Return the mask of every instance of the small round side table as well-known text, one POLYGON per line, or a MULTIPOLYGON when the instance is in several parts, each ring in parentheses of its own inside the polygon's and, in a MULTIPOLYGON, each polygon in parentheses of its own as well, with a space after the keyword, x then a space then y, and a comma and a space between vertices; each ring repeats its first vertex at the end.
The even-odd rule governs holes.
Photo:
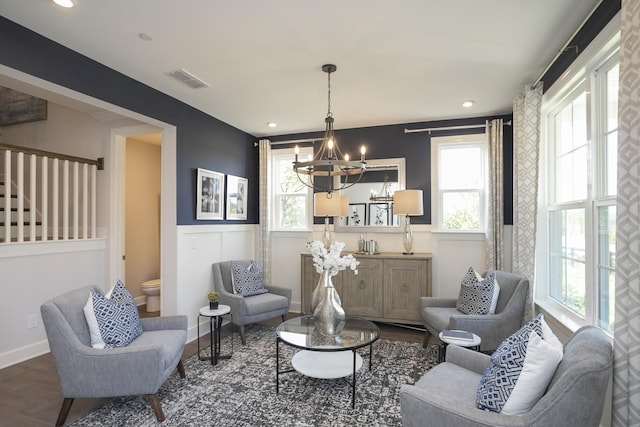
POLYGON ((199 309, 198 320, 197 324, 198 328, 197 339, 198 357, 200 361, 210 360, 212 365, 216 365, 219 359, 229 359, 233 353, 233 321, 229 306, 220 304, 217 309, 210 309, 208 305, 204 306, 199 309), (210 325, 210 337, 211 357, 200 357, 200 317, 208 317, 210 325), (227 355, 221 355, 221 332, 223 317, 228 314, 231 318, 231 352, 227 355))
MULTIPOLYGON (((473 339, 471 340, 461 339, 457 339, 449 337, 444 337, 443 334, 444 330, 439 333, 439 337, 441 344, 439 348, 438 361, 440 363, 445 361, 446 350, 446 346, 450 344, 457 345, 463 347, 469 348, 476 351, 480 351, 481 339, 478 335, 472 333, 473 339)), ((458 331, 461 332, 468 332, 466 331, 458 331)))

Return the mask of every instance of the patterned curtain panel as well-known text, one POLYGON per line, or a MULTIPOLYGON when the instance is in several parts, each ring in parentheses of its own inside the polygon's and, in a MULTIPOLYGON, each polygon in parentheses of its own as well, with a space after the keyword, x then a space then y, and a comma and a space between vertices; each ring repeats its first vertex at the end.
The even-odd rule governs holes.
POLYGON ((640 107, 640 0, 622 0, 622 10, 619 97, 619 126, 616 237, 616 278, 614 344, 613 397, 612 426, 640 426, 640 334, 640 107))
POLYGON ((504 254, 504 216, 503 193, 503 119, 495 119, 490 122, 486 122, 486 133, 488 140, 488 162, 489 172, 488 201, 488 216, 486 238, 487 264, 488 269, 494 269, 503 270, 504 254))
POLYGON ((260 259, 264 273, 265 281, 268 285, 272 283, 271 270, 271 253, 270 249, 271 241, 270 237, 271 219, 271 202, 269 172, 271 161, 271 152, 270 141, 266 139, 259 140, 259 235, 260 259))
POLYGON ((528 278, 530 283, 529 292, 525 309, 525 321, 533 318, 534 273, 535 261, 535 250, 539 165, 541 108, 542 96, 542 83, 533 88, 527 86, 524 92, 515 98, 513 107, 514 159, 513 210, 513 272, 528 278))

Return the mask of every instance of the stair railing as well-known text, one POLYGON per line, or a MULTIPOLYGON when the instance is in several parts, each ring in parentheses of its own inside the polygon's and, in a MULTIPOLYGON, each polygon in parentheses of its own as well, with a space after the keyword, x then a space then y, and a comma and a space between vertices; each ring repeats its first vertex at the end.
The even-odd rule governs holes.
POLYGON ((3 186, 4 194, 0 194, 0 200, 4 209, 4 214, 0 221, 4 229, 3 238, 0 234, 0 243, 25 242, 25 229, 28 229, 28 241, 47 241, 93 239, 97 237, 96 232, 97 170, 103 170, 103 158, 95 160, 0 143, 0 154, 4 155, 3 170, 4 179, 3 186), (30 190, 25 195, 25 185, 30 190), (27 155, 28 162, 24 163, 27 155))

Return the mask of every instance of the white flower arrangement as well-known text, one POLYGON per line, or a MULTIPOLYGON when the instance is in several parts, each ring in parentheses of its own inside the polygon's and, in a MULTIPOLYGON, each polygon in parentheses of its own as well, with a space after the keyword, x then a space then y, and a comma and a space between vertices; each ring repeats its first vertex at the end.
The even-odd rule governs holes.
POLYGON ((314 266, 317 272, 321 274, 325 271, 329 272, 330 276, 334 276, 338 274, 338 272, 349 268, 357 275, 358 274, 357 265, 360 263, 354 258, 352 254, 348 254, 341 257, 340 255, 346 244, 342 242, 334 242, 327 251, 323 243, 317 240, 306 243, 306 246, 310 251, 313 257, 314 266))

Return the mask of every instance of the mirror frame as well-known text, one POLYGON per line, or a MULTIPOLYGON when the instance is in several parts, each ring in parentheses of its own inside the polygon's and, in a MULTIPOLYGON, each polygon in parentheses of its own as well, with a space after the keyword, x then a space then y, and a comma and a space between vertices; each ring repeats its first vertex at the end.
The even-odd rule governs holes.
MULTIPOLYGON (((405 224, 405 216, 400 216, 398 220, 398 225, 380 226, 371 226, 367 225, 361 226, 351 226, 345 225, 346 217, 333 217, 334 231, 337 232, 366 233, 370 232, 383 233, 394 233, 403 229, 405 224)), ((367 166, 373 166, 398 165, 398 189, 401 190, 405 189, 406 181, 406 159, 404 158, 388 158, 367 160, 367 166)), ((334 180, 336 186, 340 185, 339 177, 335 177, 334 180)))

